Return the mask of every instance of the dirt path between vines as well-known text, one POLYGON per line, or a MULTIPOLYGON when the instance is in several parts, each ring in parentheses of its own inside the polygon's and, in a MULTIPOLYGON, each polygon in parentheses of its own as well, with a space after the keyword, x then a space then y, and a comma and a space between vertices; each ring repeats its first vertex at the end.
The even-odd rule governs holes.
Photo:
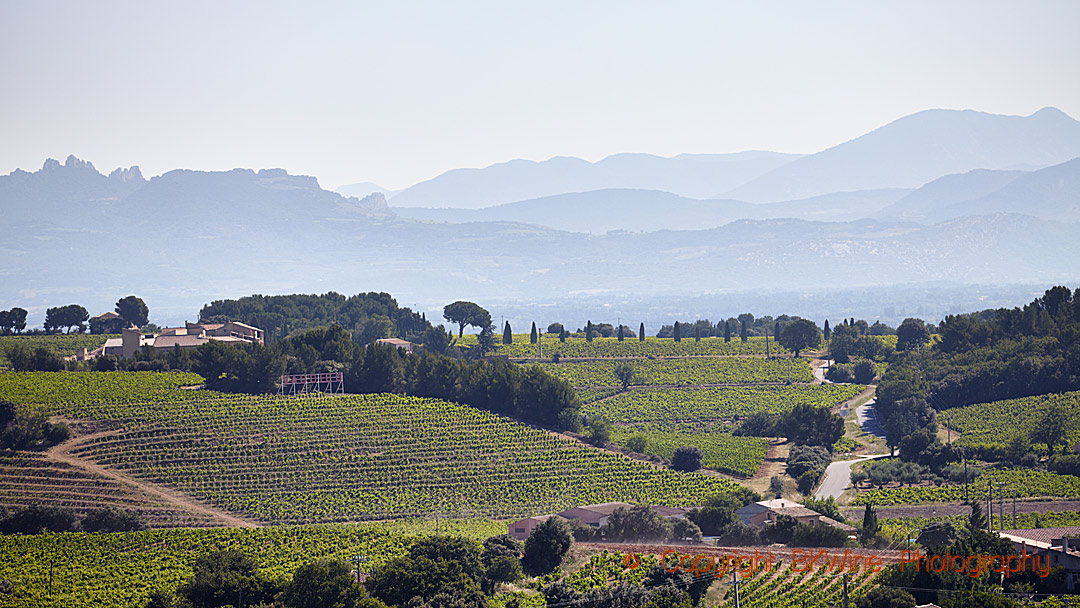
POLYGON ((246 528, 261 527, 260 523, 241 518, 218 509, 203 504, 180 492, 137 479, 115 469, 109 468, 75 455, 72 452, 91 440, 117 434, 121 431, 111 430, 79 436, 48 449, 44 454, 50 459, 94 473, 133 487, 168 504, 193 512, 210 517, 225 527, 242 527, 246 528))

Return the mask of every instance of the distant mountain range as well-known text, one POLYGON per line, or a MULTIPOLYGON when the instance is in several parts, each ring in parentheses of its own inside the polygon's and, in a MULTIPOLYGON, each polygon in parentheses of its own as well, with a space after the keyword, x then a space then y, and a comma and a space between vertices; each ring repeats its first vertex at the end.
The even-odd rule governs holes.
MULTIPOLYGON (((259 293, 390 291, 406 304, 462 299, 516 301, 618 294, 652 298, 772 290, 827 292, 832 289, 942 281, 995 284, 1068 282, 1080 277, 1080 134, 1073 119, 1050 109, 1025 118, 947 111, 923 112, 825 152, 805 157, 758 152, 712 156, 617 155, 594 164, 576 159, 508 163, 487 169, 452 172, 393 195, 376 190, 360 199, 321 189, 316 179, 275 169, 208 172, 177 170, 146 180, 136 166, 103 175, 88 162, 70 156, 63 164, 50 159, 37 172, 16 171, 0 178, 0 208, 6 223, 0 248, 0 310, 22 305, 39 324, 45 307, 80 302, 97 314, 125 294, 139 294, 157 313, 190 318, 208 300, 259 293), (811 192, 835 188, 799 199, 760 203, 786 192, 811 192), (703 197, 718 192, 741 192, 754 200, 703 197), (468 208, 437 208, 427 194, 468 208), (427 203, 429 207, 399 207, 401 199, 427 203)), ((359 195, 374 185, 357 185, 359 195)))
POLYGON ((867 217, 893 203, 911 191, 906 189, 891 189, 831 194, 804 200, 758 205, 732 200, 698 200, 654 190, 607 189, 580 193, 563 194, 478 209, 432 208, 393 208, 393 212, 400 217, 431 221, 458 223, 484 221, 506 221, 539 225, 560 230, 601 234, 615 230, 642 232, 660 230, 694 230, 716 228, 740 219, 765 219, 788 218, 822 221, 848 221, 854 218, 867 217))
POLYGON ((594 163, 579 158, 557 157, 541 162, 515 160, 490 166, 483 169, 456 169, 410 187, 393 196, 392 205, 396 207, 448 207, 474 209, 560 194, 606 189, 658 190, 692 198, 704 198, 735 187, 796 159, 798 155, 769 152, 741 152, 743 153, 710 155, 688 154, 667 158, 646 154, 616 154, 594 163))
MULTIPOLYGON (((706 230, 689 209, 680 219, 682 230, 592 235, 509 221, 476 221, 451 225, 392 216, 381 193, 359 200, 320 189, 314 178, 289 175, 281 170, 208 172, 176 171, 145 181, 135 168, 105 176, 72 156, 63 166, 50 160, 41 171, 0 177, 0 208, 7 219, 0 256, 0 309, 18 305, 31 310, 31 322, 39 323, 45 307, 79 302, 95 313, 110 309, 117 298, 135 292, 158 314, 191 319, 201 305, 213 299, 259 293, 389 290, 405 304, 473 299, 535 300, 584 294, 636 294, 647 297, 761 290, 816 290, 946 280, 968 283, 1053 282, 1080 277, 1080 245, 1075 224, 1004 213, 963 217, 932 225, 869 219, 845 222, 786 219, 742 219, 706 230)), ((905 194, 901 190, 850 194, 881 208, 905 194)), ((563 201, 567 216, 591 221, 579 201, 563 201)), ((825 207, 827 199, 802 204, 803 208, 825 207)), ((738 211, 746 203, 715 203, 738 211)), ((1041 172, 1019 176, 1011 185, 1041 172)), ((843 205, 843 195, 830 204, 843 205)))
POLYGON ((801 200, 833 193, 888 189, 914 189, 943 176, 981 169, 1001 171, 1036 170, 1080 157, 1080 123, 1059 110, 1046 108, 1026 117, 988 114, 969 110, 928 110, 907 116, 850 141, 807 156, 754 152, 720 155, 681 155, 669 159, 645 154, 618 154, 593 164, 578 158, 558 157, 542 162, 515 160, 481 169, 456 169, 388 196, 393 207, 411 207, 477 209, 559 195, 600 190, 657 190, 686 198, 730 200, 761 203, 801 200))

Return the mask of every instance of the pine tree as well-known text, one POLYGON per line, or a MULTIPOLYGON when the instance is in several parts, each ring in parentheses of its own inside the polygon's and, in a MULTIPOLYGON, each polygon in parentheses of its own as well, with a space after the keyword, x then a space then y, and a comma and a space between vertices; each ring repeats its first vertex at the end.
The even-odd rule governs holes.
POLYGON ((538 339, 537 329, 534 321, 532 324, 530 338, 530 344, 536 344, 538 339))
POLYGON ((826 318, 824 325, 824 340, 827 341, 831 338, 831 331, 829 322, 826 318))
POLYGON ((681 326, 677 320, 674 324, 673 333, 673 337, 675 342, 681 342, 681 326))
POLYGON ((725 343, 729 343, 731 339, 731 334, 730 325, 729 321, 725 320, 724 323, 724 337, 725 343))
POLYGON ((508 321, 506 321, 504 327, 502 340, 503 344, 507 345, 512 344, 513 338, 511 327, 508 321))
POLYGON ((642 322, 639 327, 639 341, 644 342, 645 340, 645 327, 643 322, 642 322))
POLYGON ((740 337, 742 342, 745 343, 748 341, 748 332, 746 322, 745 320, 741 322, 741 332, 740 337))

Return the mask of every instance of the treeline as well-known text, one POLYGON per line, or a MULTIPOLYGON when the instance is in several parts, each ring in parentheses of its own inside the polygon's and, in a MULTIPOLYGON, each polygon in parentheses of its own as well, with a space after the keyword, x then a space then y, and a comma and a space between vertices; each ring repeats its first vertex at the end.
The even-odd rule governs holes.
POLYGON ((361 347, 343 327, 335 325, 301 332, 266 346, 255 343, 229 344, 213 340, 191 350, 175 348, 161 353, 145 347, 128 360, 105 356, 79 365, 101 371, 121 370, 144 371, 184 371, 196 373, 206 379, 206 387, 213 390, 256 394, 275 392, 281 375, 338 372, 343 374, 346 391, 353 393, 392 393, 443 399, 564 430, 581 430, 580 401, 568 382, 556 378, 537 366, 521 366, 500 360, 464 360, 439 353, 444 352, 459 354, 452 345, 453 337, 440 326, 424 332, 425 346, 410 354, 392 345, 373 343, 361 347))
POLYGON ((338 325, 351 331, 360 343, 365 344, 375 339, 396 337, 408 340, 419 340, 424 333, 433 328, 424 315, 400 306, 390 294, 378 292, 361 293, 350 297, 332 291, 321 295, 303 294, 274 296, 254 295, 234 300, 217 300, 203 307, 200 313, 200 321, 206 323, 238 321, 263 329, 268 342, 279 340, 299 331, 322 326, 338 325))
MULTIPOLYGON (((936 412, 959 406, 1080 389, 1080 289, 1073 291, 1061 286, 1046 290, 1043 296, 1022 307, 948 316, 937 328, 941 339, 929 348, 899 348, 906 344, 903 326, 898 329, 898 349, 878 387, 876 408, 891 447, 900 447, 902 460, 929 467, 937 475, 945 464, 959 457, 936 437, 936 412)), ((1061 421, 1048 414, 1031 437, 1020 437, 1001 456, 1018 463, 1040 441, 1052 455, 1056 441, 1053 437, 1056 429, 1062 428, 1061 421)))
POLYGON ((37 534, 45 532, 118 532, 144 530, 148 528, 137 513, 112 507, 92 510, 82 515, 71 509, 62 507, 39 505, 33 505, 25 508, 9 511, 0 505, 0 534, 37 534))

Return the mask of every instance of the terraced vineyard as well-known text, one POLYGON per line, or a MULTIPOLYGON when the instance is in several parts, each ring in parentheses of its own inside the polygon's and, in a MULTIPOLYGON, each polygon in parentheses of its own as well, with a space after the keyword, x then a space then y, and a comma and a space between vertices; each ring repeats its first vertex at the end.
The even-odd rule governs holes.
MULTIPOLYGON (((591 343, 583 338, 569 338, 563 343, 555 335, 543 334, 543 358, 550 358, 556 351, 561 357, 578 358, 639 357, 682 357, 707 356, 766 355, 767 349, 764 337, 751 337, 745 344, 736 336, 729 342, 724 342, 723 338, 703 338, 699 343, 690 337, 677 342, 673 339, 647 336, 644 342, 634 338, 626 338, 622 343, 615 337, 606 338, 596 337, 591 343)), ((501 344, 501 333, 499 333, 496 354, 517 358, 538 358, 540 354, 538 345, 529 343, 530 334, 515 334, 511 345, 501 344)), ((767 352, 774 354, 788 352, 770 337, 767 352)), ((468 334, 459 339, 459 344, 471 347, 477 343, 475 334, 468 334)))
POLYGON ((143 608, 151 591, 170 590, 190 575, 197 556, 219 549, 236 549, 254 557, 261 569, 273 578, 287 579, 299 565, 322 558, 346 561, 356 554, 365 555, 371 568, 405 553, 408 538, 360 525, 331 525, 327 526, 273 527, 250 529, 180 529, 108 534, 80 534, 72 533, 0 536, 0 579, 8 579, 15 586, 12 594, 0 594, 0 608, 99 606, 114 608, 143 608), (50 575, 53 591, 50 595, 50 575))
MULTIPOLYGON (((1069 475, 1063 475, 1041 470, 1007 469, 989 468, 984 470, 983 478, 971 484, 971 496, 985 496, 987 480, 995 482, 1006 482, 1009 494, 1015 489, 1018 498, 1042 497, 1071 498, 1080 497, 1080 477, 1069 475)), ((889 505, 963 501, 966 493, 963 485, 924 486, 875 489, 860 494, 851 504, 856 505, 871 504, 883 506, 889 505)))
POLYGON ((1062 413, 1062 420, 1067 430, 1066 443, 1071 446, 1080 441, 1080 391, 1060 394, 1050 394, 971 405, 947 410, 938 415, 946 424, 962 434, 960 442, 967 445, 984 444, 1006 444, 1015 437, 1028 436, 1042 420, 1051 406, 1060 406, 1062 413))
POLYGON ((780 383, 788 382, 809 383, 814 379, 808 359, 776 358, 778 359, 714 357, 710 358, 667 359, 636 359, 624 361, 609 360, 599 361, 575 361, 537 364, 553 375, 567 380, 576 387, 620 386, 621 383, 614 373, 616 365, 629 364, 634 369, 634 385, 685 385, 724 384, 780 383))
POLYGON ((756 437, 738 437, 731 435, 730 428, 718 427, 708 428, 698 424, 644 424, 631 427, 614 427, 611 441, 625 448, 630 438, 640 433, 648 438, 645 453, 657 455, 670 461, 676 449, 682 446, 696 446, 703 451, 702 465, 707 468, 744 477, 752 476, 757 472, 767 453, 768 440, 756 437))
POLYGON ((575 505, 619 500, 655 504, 691 504, 734 486, 723 479, 656 469, 621 456, 596 450, 475 409, 441 401, 382 394, 316 398, 232 396, 176 391, 186 398, 164 397, 154 402, 93 404, 59 399, 53 410, 69 418, 90 418, 124 426, 119 432, 88 441, 73 454, 151 481, 167 484, 220 508, 267 522, 307 523, 431 515, 511 517, 556 511, 575 505))
POLYGON ((194 527, 218 525, 215 519, 170 504, 133 486, 59 462, 50 460, 42 454, 33 452, 0 452, 0 506, 21 508, 41 504, 70 508, 82 514, 108 505, 137 512, 150 527, 194 527))
POLYGON ((756 412, 783 413, 797 405, 808 404, 831 407, 857 396, 865 387, 858 385, 821 385, 715 387, 670 389, 640 389, 624 392, 600 401, 593 401, 584 406, 582 412, 588 416, 598 416, 615 423, 633 423, 653 421, 728 420, 747 416, 756 412))
POLYGON ((10 347, 18 344, 33 348, 43 347, 62 356, 74 356, 79 348, 95 349, 103 345, 108 338, 119 337, 119 334, 55 334, 53 335, 34 335, 0 336, 0 366, 11 365, 6 356, 6 354, 10 347))
POLYGON ((0 371, 0 398, 17 403, 29 403, 50 406, 86 405, 91 404, 143 400, 171 399, 188 393, 179 391, 177 387, 203 384, 203 378, 195 374, 174 372, 21 372, 0 371))

